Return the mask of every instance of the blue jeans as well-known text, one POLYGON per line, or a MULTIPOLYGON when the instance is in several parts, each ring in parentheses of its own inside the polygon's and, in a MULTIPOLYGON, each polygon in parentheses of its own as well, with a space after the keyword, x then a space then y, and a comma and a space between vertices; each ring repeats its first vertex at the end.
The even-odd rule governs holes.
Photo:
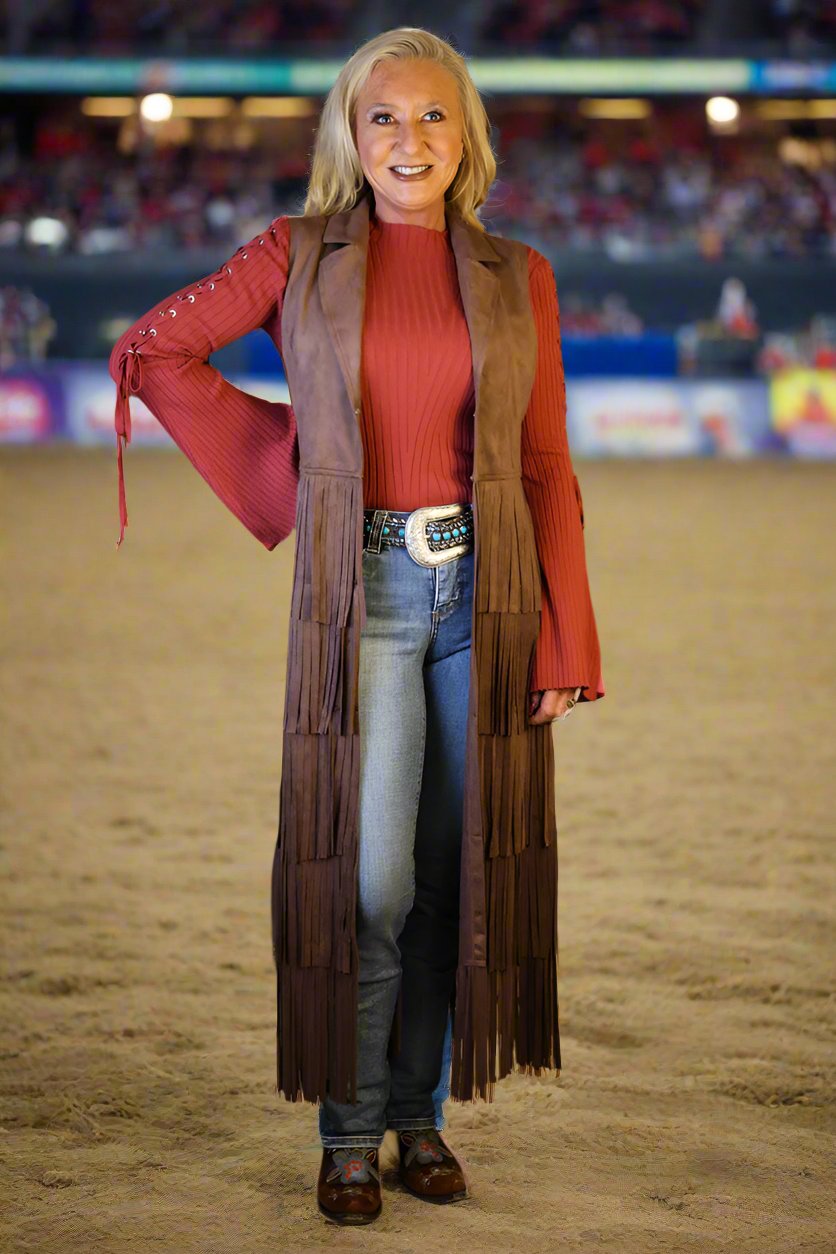
POLYGON ((360 642, 359 707, 361 750, 358 893, 356 922, 359 956, 357 1102, 340 1104, 327 1098, 319 1103, 319 1133, 323 1147, 380 1146, 386 1130, 444 1127, 443 1103, 449 1095, 452 1034, 450 1008, 458 960, 459 888, 474 562, 474 551, 430 568, 416 563, 405 548, 394 546, 362 553, 367 617, 360 642), (390 1057, 388 1046, 399 989, 402 998, 401 1049, 390 1057))

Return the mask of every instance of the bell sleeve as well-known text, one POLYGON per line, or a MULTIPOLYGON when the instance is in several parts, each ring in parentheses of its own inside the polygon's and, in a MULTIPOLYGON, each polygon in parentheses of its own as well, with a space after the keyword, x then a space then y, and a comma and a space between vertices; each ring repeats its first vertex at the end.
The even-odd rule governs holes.
POLYGON ((581 687, 580 701, 593 701, 605 695, 598 636, 588 580, 583 532, 584 520, 582 496, 569 451, 566 424, 566 394, 560 335, 559 308, 554 274, 546 256, 529 247, 529 287, 538 340, 537 371, 522 427, 521 448, 522 482, 534 524, 542 579, 541 625, 529 685, 531 690, 581 687))
POLYGON ((233 386, 208 360, 209 355, 255 328, 265 329, 281 353, 281 314, 288 269, 290 224, 284 215, 236 251, 217 271, 171 294, 146 313, 118 338, 110 354, 109 371, 117 386, 115 414, 120 521, 121 527, 116 549, 122 544, 127 518, 122 448, 131 441, 130 395, 138 395, 221 500, 268 549, 272 549, 294 529, 299 457, 295 416, 290 405, 259 399, 233 386))

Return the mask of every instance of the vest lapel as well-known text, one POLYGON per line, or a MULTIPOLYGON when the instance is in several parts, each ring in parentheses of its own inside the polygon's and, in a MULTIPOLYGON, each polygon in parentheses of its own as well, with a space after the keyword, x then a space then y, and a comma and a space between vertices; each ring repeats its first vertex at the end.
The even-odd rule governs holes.
POLYGON ((456 262, 460 293, 471 342, 475 399, 474 478, 478 477, 480 465, 480 430, 484 420, 481 381, 490 345, 499 292, 498 265, 502 259, 487 234, 467 223, 454 206, 449 206, 446 215, 456 262))
MULTIPOLYGON (((369 231, 370 194, 366 191, 353 208, 330 216, 323 234, 323 244, 330 247, 318 267, 318 285, 322 306, 352 408, 359 412, 361 392, 360 377, 369 231)), ((447 203, 446 218, 455 259, 461 298, 471 342, 476 408, 476 466, 479 466, 478 437, 481 402, 481 380, 489 348, 499 292, 498 265, 502 259, 487 234, 467 223, 454 205, 447 203)))
POLYGON ((362 197, 354 208, 330 216, 323 234, 323 244, 331 246, 319 263, 317 280, 322 307, 352 407, 359 412, 360 400, 360 372, 369 226, 369 201, 367 195, 362 197))

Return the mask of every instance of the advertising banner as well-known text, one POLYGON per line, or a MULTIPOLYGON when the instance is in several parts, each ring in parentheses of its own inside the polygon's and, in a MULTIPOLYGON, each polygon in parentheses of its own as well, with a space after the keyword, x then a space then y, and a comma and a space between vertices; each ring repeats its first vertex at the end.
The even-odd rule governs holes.
POLYGON ((63 435, 63 413, 62 374, 38 369, 16 369, 0 373, 0 443, 36 443, 50 440, 63 435))
MULTIPOLYGON (((700 456, 731 458, 775 454, 824 459, 836 458, 836 370, 790 369, 773 376, 770 380, 587 378, 567 381, 567 426, 571 451, 582 457, 667 457, 700 456)), ((0 374, 0 443, 34 443, 63 438, 83 445, 115 445, 114 413, 117 387, 102 364, 52 362, 40 368, 18 368, 0 374)), ((176 447, 142 401, 131 396, 132 444, 176 447)), ((229 382, 242 390, 271 401, 290 402, 287 384, 283 377, 229 376, 229 382)))
POLYGON ((571 450, 583 456, 623 456, 627 457, 714 456, 729 458, 785 451, 785 440, 770 426, 769 393, 764 381, 715 380, 649 381, 597 379, 567 383, 567 425, 571 450))
POLYGON ((796 368, 783 371, 773 376, 770 384, 772 421, 775 431, 785 442, 789 452, 795 456, 805 458, 836 458, 836 370, 796 368))
MULTIPOLYGON (((116 385, 107 371, 95 366, 76 365, 68 369, 65 376, 66 426, 68 437, 79 443, 86 444, 116 443, 114 420, 116 385)), ((131 429, 131 443, 138 445, 167 445, 176 446, 148 408, 136 395, 130 396, 131 429)), ((289 392, 285 380, 274 381, 260 377, 230 376, 229 381, 244 391, 271 401, 289 401, 289 392)))

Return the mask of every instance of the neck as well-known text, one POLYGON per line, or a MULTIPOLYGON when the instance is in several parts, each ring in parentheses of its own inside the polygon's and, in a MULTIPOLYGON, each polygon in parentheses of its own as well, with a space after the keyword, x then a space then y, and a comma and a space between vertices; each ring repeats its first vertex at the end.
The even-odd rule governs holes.
POLYGON ((379 222, 409 225, 415 225, 442 232, 446 230, 447 226, 444 201, 413 212, 399 210, 389 205, 373 206, 373 215, 379 222))

